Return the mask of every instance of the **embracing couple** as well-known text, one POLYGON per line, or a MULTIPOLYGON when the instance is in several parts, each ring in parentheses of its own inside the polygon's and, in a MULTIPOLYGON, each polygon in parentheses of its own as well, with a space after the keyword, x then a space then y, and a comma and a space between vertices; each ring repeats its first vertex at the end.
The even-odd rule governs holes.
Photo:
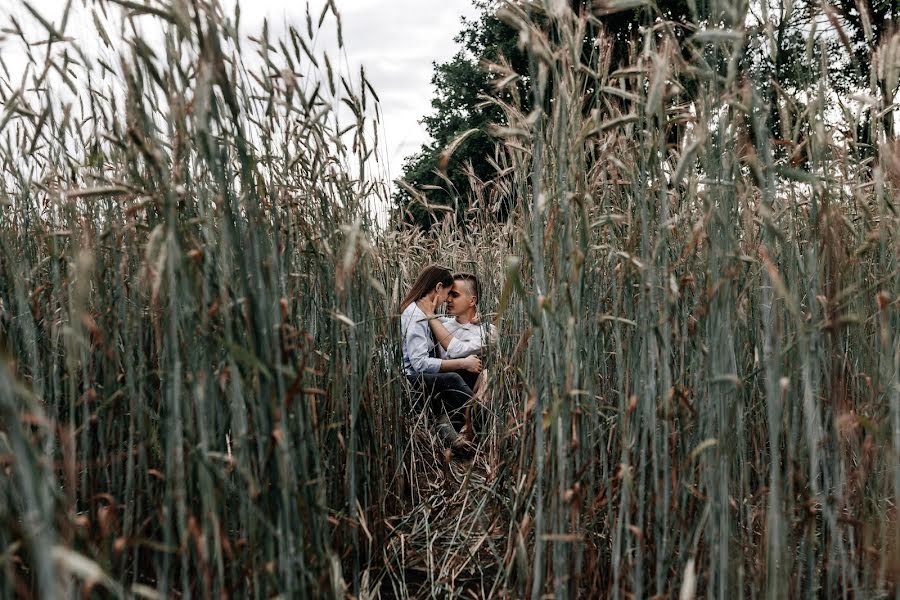
POLYGON ((487 329, 489 335, 484 335, 485 328, 478 317, 477 306, 480 290, 477 278, 470 273, 454 273, 443 267, 432 265, 424 268, 401 303, 401 331, 403 338, 403 370, 414 390, 421 392, 429 402, 437 418, 437 431, 444 445, 460 456, 471 453, 471 427, 467 426, 466 436, 462 433, 466 420, 464 411, 469 401, 483 385, 481 356, 484 345, 493 334, 493 326, 487 329), (446 302, 448 317, 436 315, 438 308, 446 302))

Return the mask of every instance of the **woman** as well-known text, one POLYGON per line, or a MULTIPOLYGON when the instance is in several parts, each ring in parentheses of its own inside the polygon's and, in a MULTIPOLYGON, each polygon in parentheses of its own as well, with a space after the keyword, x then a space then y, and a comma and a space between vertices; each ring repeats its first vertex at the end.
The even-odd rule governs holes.
POLYGON ((462 358, 441 360, 438 356, 436 345, 428 320, 436 319, 435 310, 446 301, 454 280, 451 271, 443 267, 430 265, 421 272, 400 305, 401 315, 401 331, 403 338, 403 370, 413 387, 424 392, 438 417, 438 432, 446 446, 458 453, 469 452, 468 442, 458 433, 464 423, 463 407, 474 393, 458 371, 466 371, 477 374, 481 369, 481 360, 475 354, 462 358))

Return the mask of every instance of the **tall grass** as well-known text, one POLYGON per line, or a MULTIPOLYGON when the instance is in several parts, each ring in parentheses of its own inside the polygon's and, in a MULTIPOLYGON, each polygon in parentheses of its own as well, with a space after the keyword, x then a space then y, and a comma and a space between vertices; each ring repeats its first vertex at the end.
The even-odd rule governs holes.
POLYGON ((504 5, 501 16, 520 31, 532 71, 503 77, 506 123, 495 130, 497 177, 460 191, 474 199, 465 224, 446 220, 427 235, 398 223, 378 228, 371 205, 384 191, 373 166, 372 88, 315 51, 324 19, 340 22, 333 4, 279 38, 238 39, 238 23, 215 6, 177 2, 140 5, 111 1, 92 8, 125 7, 129 19, 154 20, 165 29, 163 48, 150 48, 135 34, 118 54, 119 65, 98 64, 66 38, 65 24, 40 15, 50 42, 32 51, 33 68, 25 82, 2 81, 0 231, 0 411, 0 560, 2 593, 57 598, 104 588, 109 595, 422 597, 426 595, 678 598, 897 597, 900 556, 896 504, 900 483, 900 343, 898 339, 897 152, 875 122, 874 148, 856 136, 866 115, 894 111, 878 94, 880 79, 897 78, 896 34, 872 52, 870 93, 839 111, 823 65, 818 86, 791 96, 778 87, 781 133, 771 129, 772 81, 758 79, 741 60, 749 40, 774 28, 750 29, 743 3, 711 6, 718 18, 690 26, 648 21, 631 49, 631 67, 610 71, 610 43, 596 18, 556 2, 504 5), (498 324, 501 338, 485 359, 491 383, 474 461, 450 461, 411 406, 401 379, 396 304, 422 264, 438 259, 483 278, 482 311, 498 324), (497 224, 491 209, 499 202, 514 207, 509 221, 497 224), (527 76, 532 100, 521 98, 517 77, 527 76), (70 81, 78 96, 67 101, 56 92, 70 81), (808 111, 789 109, 801 97, 808 111), (598 35, 590 53, 581 42, 598 35))

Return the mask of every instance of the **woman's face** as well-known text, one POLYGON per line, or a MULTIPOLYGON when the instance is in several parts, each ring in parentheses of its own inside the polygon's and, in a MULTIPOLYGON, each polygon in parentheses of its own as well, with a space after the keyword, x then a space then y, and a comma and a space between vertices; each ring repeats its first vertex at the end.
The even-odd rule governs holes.
POLYGON ((436 307, 441 306, 447 299, 449 293, 452 288, 450 287, 446 287, 442 284, 438 283, 435 289, 437 294, 437 300, 436 307))

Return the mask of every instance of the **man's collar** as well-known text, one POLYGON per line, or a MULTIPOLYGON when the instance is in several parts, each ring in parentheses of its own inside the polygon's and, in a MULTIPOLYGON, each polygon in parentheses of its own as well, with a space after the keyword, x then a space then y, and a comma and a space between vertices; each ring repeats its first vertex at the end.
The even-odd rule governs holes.
POLYGON ((474 315, 466 321, 462 321, 459 319, 459 315, 454 315, 454 317, 453 317, 459 324, 464 325, 469 325, 474 317, 474 315))

